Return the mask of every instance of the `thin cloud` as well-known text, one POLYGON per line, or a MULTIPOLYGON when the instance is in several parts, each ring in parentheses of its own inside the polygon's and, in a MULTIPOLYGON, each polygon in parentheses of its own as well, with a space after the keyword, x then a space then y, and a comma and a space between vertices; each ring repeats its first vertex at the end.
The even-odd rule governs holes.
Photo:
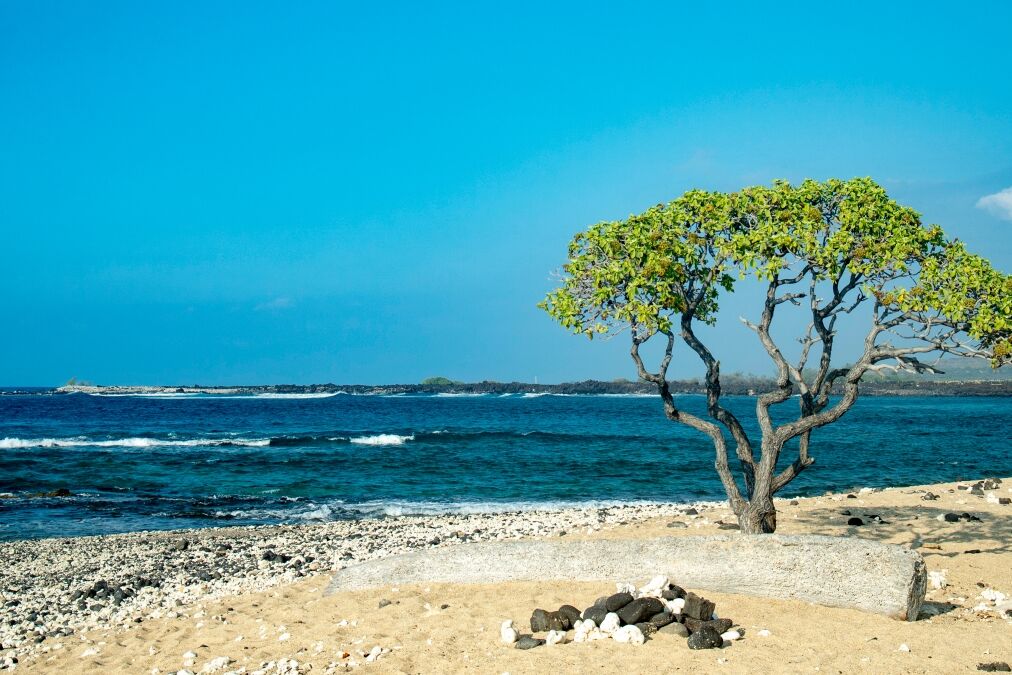
POLYGON ((277 311, 289 308, 294 304, 291 299, 287 297, 278 297, 269 301, 258 304, 255 308, 256 311, 277 311))
POLYGON ((999 218, 1012 221, 1012 187, 1009 187, 996 193, 984 196, 979 199, 976 204, 977 207, 985 210, 999 218))

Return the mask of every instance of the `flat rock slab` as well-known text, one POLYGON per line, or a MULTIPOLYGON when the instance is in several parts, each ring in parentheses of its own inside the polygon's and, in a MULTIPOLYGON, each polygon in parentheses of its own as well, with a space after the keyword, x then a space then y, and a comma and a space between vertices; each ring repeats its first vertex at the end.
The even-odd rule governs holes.
POLYGON ((681 586, 695 590, 708 590, 781 599, 797 599, 828 606, 852 608, 905 620, 915 620, 925 596, 926 570, 922 555, 907 548, 860 539, 809 535, 733 535, 666 537, 648 540, 526 541, 486 542, 444 547, 378 559, 336 571, 327 593, 412 583, 445 583, 482 584, 515 581, 545 581, 554 580, 634 582, 662 573, 681 586))

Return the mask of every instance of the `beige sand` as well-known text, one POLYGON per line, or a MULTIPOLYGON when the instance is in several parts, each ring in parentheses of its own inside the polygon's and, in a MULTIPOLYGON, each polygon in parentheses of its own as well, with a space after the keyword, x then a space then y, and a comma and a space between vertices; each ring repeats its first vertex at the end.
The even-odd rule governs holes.
MULTIPOLYGON (((62 640, 64 647, 18 666, 21 672, 102 673, 166 673, 185 668, 183 654, 192 650, 198 656, 188 670, 198 672, 205 662, 222 655, 234 660, 229 669, 257 670, 262 663, 290 657, 315 673, 328 672, 328 665, 356 662, 363 672, 394 673, 682 672, 815 672, 934 673, 975 672, 979 662, 1012 661, 1012 621, 993 611, 973 611, 986 587, 1012 595, 1012 506, 993 504, 947 484, 927 487, 942 497, 934 501, 921 501, 923 488, 897 488, 849 499, 842 496, 801 499, 796 506, 780 501, 780 532, 866 537, 914 547, 924 555, 930 572, 945 570, 948 587, 928 592, 927 607, 938 615, 909 623, 855 611, 713 593, 719 615, 732 618, 747 630, 745 638, 721 650, 689 651, 683 639, 661 634, 640 647, 605 641, 516 650, 499 643, 498 624, 507 617, 524 626, 533 607, 553 609, 566 602, 582 608, 615 588, 599 583, 516 583, 480 586, 438 585, 323 595, 329 578, 320 577, 256 595, 247 595, 187 608, 179 618, 148 620, 122 632, 95 632, 62 640), (859 515, 878 513, 889 523, 847 528, 843 508, 859 515), (941 513, 966 511, 980 515, 982 522, 943 523, 936 519, 941 513), (360 655, 376 645, 392 650, 370 664, 360 655), (379 609, 380 599, 393 602, 379 609)), ((712 509, 691 520, 687 529, 667 528, 670 518, 625 526, 592 535, 605 538, 717 533, 716 521, 734 522, 727 509, 712 509)), ((1012 497, 1012 480, 1006 479, 995 494, 1012 497)), ((643 570, 642 579, 628 580, 643 583, 654 571, 643 570)))

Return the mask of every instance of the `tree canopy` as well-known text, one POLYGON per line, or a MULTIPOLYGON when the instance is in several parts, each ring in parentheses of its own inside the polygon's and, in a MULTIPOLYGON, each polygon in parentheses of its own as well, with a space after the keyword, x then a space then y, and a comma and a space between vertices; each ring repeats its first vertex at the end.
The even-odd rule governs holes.
MULTIPOLYGON (((641 335, 671 329, 673 317, 688 312, 696 321, 715 322, 721 291, 732 292, 737 281, 750 274, 763 281, 778 279, 786 286, 785 272, 795 272, 808 282, 845 281, 881 307, 903 315, 904 321, 925 327, 957 329, 976 344, 975 356, 985 354, 997 365, 1007 363, 1012 352, 1012 278, 994 269, 986 259, 968 252, 959 240, 947 240, 939 226, 924 226, 917 212, 890 199, 883 188, 867 177, 849 180, 805 181, 796 187, 784 180, 731 193, 691 190, 678 198, 621 221, 601 222, 574 236, 562 285, 540 304, 565 327, 588 336, 629 328, 641 335)), ((955 346, 939 340, 937 347, 955 346)))
POLYGON ((949 354, 987 358, 994 368, 1012 362, 1012 277, 995 269, 986 259, 968 252, 961 241, 947 238, 939 226, 923 224, 917 211, 893 201, 870 177, 750 187, 731 193, 695 190, 624 220, 601 222, 574 236, 559 286, 539 305, 567 329, 590 337, 630 332, 631 354, 641 379, 657 384, 668 417, 710 435, 717 452, 717 468, 737 514, 752 508, 773 512, 769 498, 813 462, 807 449, 811 430, 839 419, 854 403, 862 376, 886 369, 932 371, 922 357, 949 354), (760 457, 756 459, 752 441, 734 415, 720 404, 719 362, 695 333, 697 322, 716 323, 721 297, 750 275, 767 287, 757 318, 741 320, 754 332, 778 371, 776 387, 758 397, 757 416, 762 435, 760 457), (677 336, 697 355, 706 369, 708 419, 686 413, 675 404, 665 378, 677 336), (864 306, 872 318, 860 358, 846 367, 834 366, 832 356, 838 320, 864 306), (808 323, 796 354, 790 355, 774 341, 770 328, 784 303, 803 308, 808 323), (641 345, 658 334, 666 340, 665 352, 656 370, 649 370, 638 352, 641 345), (797 392, 801 411, 797 419, 774 427, 769 408, 786 401, 797 392), (731 435, 746 485, 742 493, 728 469, 725 432, 731 435), (800 437, 799 458, 775 474, 782 447, 800 437), (842 382, 843 396, 830 406, 830 390, 842 382))

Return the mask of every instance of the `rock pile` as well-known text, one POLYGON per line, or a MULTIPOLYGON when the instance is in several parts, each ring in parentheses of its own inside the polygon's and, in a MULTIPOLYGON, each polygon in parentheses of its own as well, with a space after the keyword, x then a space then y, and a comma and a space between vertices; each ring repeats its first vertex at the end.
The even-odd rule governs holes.
POLYGON ((502 641, 519 649, 529 649, 544 645, 564 644, 568 641, 579 643, 608 639, 621 643, 641 645, 655 633, 666 633, 686 638, 689 649, 705 649, 718 648, 743 637, 743 629, 732 629, 734 622, 730 619, 716 617, 714 602, 669 582, 666 576, 656 576, 638 590, 632 584, 618 584, 615 594, 601 597, 582 612, 572 605, 563 605, 555 612, 536 608, 529 619, 532 634, 545 633, 545 638, 519 634, 512 620, 503 621, 500 631, 502 641))

